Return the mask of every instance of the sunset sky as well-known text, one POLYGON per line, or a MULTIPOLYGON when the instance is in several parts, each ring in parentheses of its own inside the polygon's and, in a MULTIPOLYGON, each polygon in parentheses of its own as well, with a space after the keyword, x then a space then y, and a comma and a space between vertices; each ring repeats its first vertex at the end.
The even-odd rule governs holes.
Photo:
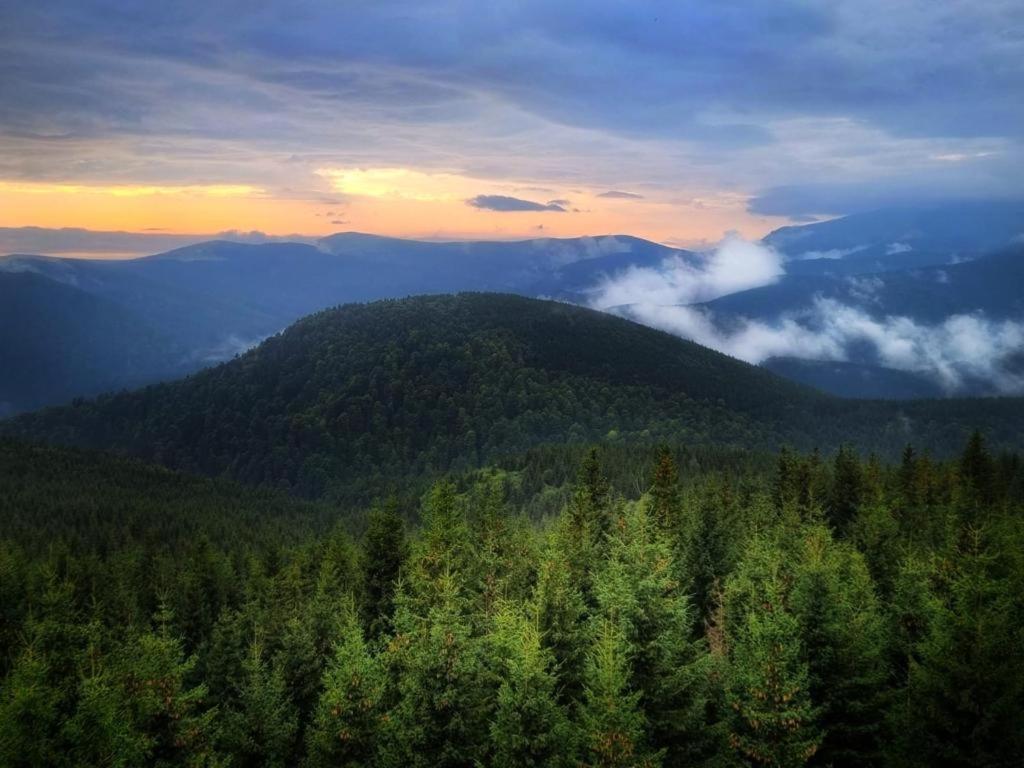
MULTIPOLYGON (((0 218, 0 250, 57 250, 37 228, 134 232, 148 245, 174 233, 205 237, 225 231, 312 236, 347 230, 425 238, 499 238, 627 233, 689 248, 718 241, 729 230, 754 238, 782 224, 905 202, 1016 196, 1024 173, 1024 98, 1016 91, 1024 73, 1024 6, 1017 0, 925 2, 820 3, 768 0, 725 2, 358 2, 125 2, 118 0, 50 0, 0 5, 0 218)), ((107 253, 102 239, 79 232, 59 252, 107 253)))

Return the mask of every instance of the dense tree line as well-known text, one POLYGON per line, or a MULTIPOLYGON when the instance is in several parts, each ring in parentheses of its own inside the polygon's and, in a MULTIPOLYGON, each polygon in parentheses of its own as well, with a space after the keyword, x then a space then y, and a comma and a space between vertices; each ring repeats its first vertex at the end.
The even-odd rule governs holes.
POLYGON ((281 766, 1004 766, 1020 764, 1024 749, 1024 469, 1017 455, 993 455, 976 435, 956 460, 938 461, 910 447, 891 465, 844 448, 833 455, 784 451, 770 462, 665 450, 648 462, 643 487, 631 494, 632 471, 614 446, 579 455, 567 487, 538 480, 542 456, 560 465, 556 450, 432 485, 413 512, 399 499, 383 500, 342 529, 340 510, 89 454, 0 443, 0 766, 188 765, 281 766), (527 497, 548 493, 562 501, 549 515, 527 497))
POLYGON ((1024 408, 1020 399, 955 400, 908 403, 849 401, 828 397, 688 341, 605 314, 563 304, 495 294, 463 294, 350 305, 307 317, 238 359, 180 381, 25 415, 0 424, 0 434, 119 451, 177 469, 280 488, 304 497, 367 501, 389 482, 402 489, 411 480, 477 469, 546 443, 583 445, 598 441, 626 446, 663 442, 770 451, 785 441, 805 450, 849 442, 894 458, 907 441, 920 441, 945 457, 957 451, 972 427, 984 425, 996 443, 1014 445, 1024 429, 1024 408))

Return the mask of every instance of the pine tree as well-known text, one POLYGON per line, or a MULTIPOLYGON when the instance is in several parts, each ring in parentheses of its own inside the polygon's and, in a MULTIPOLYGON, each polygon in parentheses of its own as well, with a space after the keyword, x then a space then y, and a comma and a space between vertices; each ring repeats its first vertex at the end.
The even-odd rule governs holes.
POLYGON ((528 768, 532 766, 551 768, 568 767, 576 764, 572 730, 564 710, 558 703, 556 693, 557 680, 553 672, 554 661, 550 652, 541 645, 539 631, 536 625, 510 605, 504 604, 495 616, 495 627, 489 643, 502 663, 495 715, 490 728, 490 736, 493 752, 490 764, 498 768, 528 768))
POLYGON ((154 766, 185 765, 200 765, 211 757, 214 713, 206 704, 207 688, 202 684, 194 686, 190 683, 197 660, 194 656, 185 659, 181 639, 171 634, 170 615, 164 608, 158 616, 158 628, 127 639, 115 653, 111 665, 112 674, 110 680, 121 699, 124 727, 131 730, 144 746, 145 764, 154 766))
POLYGON ((628 644, 620 628, 611 620, 605 619, 597 626, 593 644, 585 665, 584 696, 579 715, 579 724, 585 755, 584 764, 590 768, 634 768, 660 765, 660 755, 647 750, 647 725, 640 704, 641 693, 631 689, 630 660, 628 656, 628 644))
POLYGON ((223 738, 226 752, 231 756, 233 764, 243 768, 261 766, 280 768, 290 763, 295 750, 295 737, 298 726, 297 712, 289 698, 281 666, 267 664, 262 640, 258 635, 250 644, 243 662, 243 677, 241 682, 237 707, 224 715, 223 738))
POLYGON ((87 639, 79 612, 75 606, 73 585, 47 563, 41 570, 40 577, 43 583, 38 605, 25 624, 26 645, 16 657, 13 667, 0 687, 0 756, 13 765, 45 765, 58 761, 65 744, 60 736, 60 725, 72 715, 80 666, 87 639))
POLYGON ((504 490, 496 477, 486 477, 477 484, 470 496, 469 510, 470 530, 474 556, 472 571, 469 575, 473 592, 479 594, 481 619, 489 619, 502 599, 527 597, 533 580, 533 531, 520 519, 513 518, 504 501, 504 490))
POLYGON ((608 527, 609 520, 608 507, 610 500, 610 485, 602 470, 597 449, 592 447, 581 467, 575 490, 569 508, 569 519, 571 528, 577 536, 592 545, 598 544, 608 527))
POLYGON ((552 655, 556 664, 558 680, 558 697, 561 704, 573 708, 581 700, 583 687, 583 667, 587 647, 584 626, 586 610, 582 594, 572 575, 572 571, 559 537, 553 537, 539 565, 536 585, 532 601, 532 610, 537 618, 543 645, 552 655))
POLYGON ((907 444, 902 454, 898 477, 901 500, 907 508, 914 508, 918 503, 917 472, 918 466, 916 453, 912 445, 907 444))
POLYGON ((808 668, 810 700, 817 710, 817 720, 822 730, 822 741, 811 762, 817 766, 876 766, 881 760, 882 730, 885 714, 884 688, 887 678, 884 626, 869 573, 859 553, 832 542, 828 530, 819 526, 807 530, 796 568, 789 603, 801 626, 801 639, 808 668))
MULTIPOLYGON (((309 616, 293 617, 287 620, 280 632, 277 651, 273 655, 272 666, 275 674, 280 674, 290 703, 294 708, 299 723, 306 723, 320 693, 327 651, 319 641, 315 630, 316 600, 314 596, 309 616)), ((301 727, 296 737, 301 740, 301 727)))
POLYGON ((752 543, 738 569, 726 585, 723 610, 727 663, 725 673, 726 701, 731 710, 729 742, 736 755, 748 765, 784 768, 804 766, 815 753, 821 740, 810 695, 810 677, 802 646, 799 621, 785 606, 785 577, 781 570, 781 552, 774 542, 759 538, 752 543))
POLYGON ((828 519, 835 531, 841 535, 845 534, 855 517, 861 501, 864 481, 859 459, 852 450, 845 446, 841 446, 835 457, 833 468, 833 478, 828 501, 828 519))
POLYGON ((362 564, 365 593, 363 612, 370 638, 378 638, 390 631, 394 607, 395 591, 399 577, 408 555, 408 548, 405 536, 405 525, 398 511, 397 499, 391 497, 384 505, 373 509, 370 514, 367 531, 363 543, 363 559, 362 564))
POLYGON ((994 500, 994 462, 986 447, 984 439, 979 431, 974 431, 971 436, 962 454, 959 466, 961 482, 960 486, 959 513, 961 525, 979 524, 988 517, 994 500))
POLYGON ((726 533, 723 529, 721 518, 722 508, 705 494, 688 507, 680 542, 681 555, 678 572, 685 579, 684 586, 691 597, 695 615, 693 624, 695 632, 701 635, 714 609, 721 578, 726 574, 726 533))
POLYGON ((457 495, 455 485, 449 481, 440 481, 433 486, 424 498, 422 512, 423 530, 412 559, 416 573, 409 575, 414 579, 424 583, 436 582, 446 572, 452 571, 465 576, 466 566, 472 554, 472 549, 463 506, 457 495))
POLYGON ((659 452, 656 468, 653 476, 650 494, 651 498, 651 515, 653 519, 663 530, 674 532, 678 530, 678 518, 680 511, 679 476, 675 460, 670 450, 666 447, 662 447, 659 452))
POLYGON ((1012 589, 1008 579, 1000 575, 1000 552, 988 542, 982 529, 969 530, 946 595, 917 649, 918 659, 910 659, 906 713, 900 729, 906 736, 906 759, 915 766, 1000 766, 1018 764, 1024 751, 1024 644, 1019 621, 1024 612, 1019 591, 1012 589))
POLYGON ((381 721, 385 682, 385 675, 380 663, 369 651, 363 637, 361 628, 350 611, 344 628, 336 645, 325 676, 323 691, 315 709, 307 740, 307 765, 311 768, 355 768, 373 763, 381 721))
MULTIPOLYGON (((396 633, 388 648, 389 663, 396 681, 396 703, 386 715, 379 760, 385 768, 415 768, 433 766, 440 768, 461 768, 485 757, 489 743, 487 729, 494 701, 493 682, 488 676, 481 639, 473 636, 466 610, 469 603, 461 593, 452 571, 441 573, 429 588, 433 596, 427 601, 416 601, 400 598, 395 620, 396 633), (416 614, 422 606, 428 606, 424 614, 416 614)), ((420 595, 427 591, 421 587, 413 587, 420 595)))
POLYGON ((610 621, 619 628, 628 653, 631 684, 640 695, 639 704, 646 717, 651 742, 666 749, 666 758, 670 764, 691 763, 704 757, 716 746, 706 720, 708 659, 702 641, 693 641, 693 611, 676 578, 676 570, 667 536, 649 519, 643 504, 632 504, 627 506, 609 534, 606 558, 595 574, 596 622, 610 621))
POLYGON ((19 655, 13 667, 0 688, 0 765, 14 768, 57 765, 65 748, 60 738, 60 726, 63 718, 62 709, 68 694, 54 681, 52 671, 45 657, 32 645, 28 645, 19 655))

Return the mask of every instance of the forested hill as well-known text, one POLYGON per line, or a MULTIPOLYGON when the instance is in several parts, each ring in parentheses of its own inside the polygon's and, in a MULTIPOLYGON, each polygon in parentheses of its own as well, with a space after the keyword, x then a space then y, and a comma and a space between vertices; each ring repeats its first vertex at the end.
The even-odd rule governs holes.
POLYGON ((309 496, 374 494, 396 479, 472 468, 541 443, 602 441, 650 444, 661 441, 775 449, 782 443, 828 450, 843 442, 893 455, 911 440, 942 454, 958 450, 971 428, 985 429, 994 445, 1015 443, 1024 432, 1024 401, 978 400, 906 403, 852 402, 831 398, 692 343, 618 318, 565 304, 497 294, 459 294, 350 305, 312 315, 238 359, 178 382, 25 415, 0 425, 5 434, 68 444, 119 450, 181 469, 273 485, 309 496))

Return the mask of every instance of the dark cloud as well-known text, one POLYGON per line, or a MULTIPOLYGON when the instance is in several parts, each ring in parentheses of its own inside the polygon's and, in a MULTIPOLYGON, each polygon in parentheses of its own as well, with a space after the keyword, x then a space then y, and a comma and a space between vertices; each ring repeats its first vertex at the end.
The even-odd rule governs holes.
POLYGON ((480 209, 501 212, 565 212, 567 201, 554 200, 545 204, 513 197, 501 195, 478 195, 466 201, 469 206, 480 209))
POLYGON ((819 183, 776 187, 765 189, 748 201, 748 210, 752 213, 769 216, 785 216, 796 222, 812 220, 816 217, 847 215, 890 208, 954 203, 993 202, 1001 200, 1020 200, 1022 195, 1019 190, 1000 184, 972 184, 961 176, 947 175, 910 180, 904 179, 881 179, 877 181, 856 183, 819 183))
POLYGON ((599 194, 598 197, 612 199, 635 200, 643 199, 642 195, 627 192, 623 191, 611 190, 599 194))
MULTIPOLYGON (((894 4, 887 0, 844 0, 816 4, 801 0, 738 0, 728 3, 664 2, 656 8, 629 0, 531 0, 483 5, 452 0, 410 0, 357 4, 320 0, 261 2, 189 0, 141 4, 124 0, 51 0, 0 5, 0 177, 37 178, 200 175, 212 181, 257 172, 277 156, 282 166, 302 147, 312 155, 449 163, 522 178, 522 165, 545 151, 550 159, 582 154, 579 132, 559 134, 554 128, 591 128, 601 136, 652 139, 668 147, 658 171, 686 181, 694 165, 730 190, 805 184, 823 177, 868 184, 895 165, 911 172, 930 162, 924 146, 893 153, 880 147, 881 139, 986 140, 1016 148, 1024 136, 1024 37, 1009 33, 1022 25, 1019 0, 894 4), (878 135, 827 143, 831 120, 872 128, 878 135), (787 145, 800 145, 800 162, 779 163, 787 145), (841 148, 845 162, 833 162, 832 145, 841 148)), ((632 153, 602 153, 604 185, 614 184, 612 170, 630 168, 632 153)), ((1020 179, 1024 163, 1018 150, 1002 157, 1003 174, 1020 179)), ((949 188, 971 170, 967 162, 947 168, 949 188)), ((558 168, 562 178, 582 177, 589 167, 558 168)))

